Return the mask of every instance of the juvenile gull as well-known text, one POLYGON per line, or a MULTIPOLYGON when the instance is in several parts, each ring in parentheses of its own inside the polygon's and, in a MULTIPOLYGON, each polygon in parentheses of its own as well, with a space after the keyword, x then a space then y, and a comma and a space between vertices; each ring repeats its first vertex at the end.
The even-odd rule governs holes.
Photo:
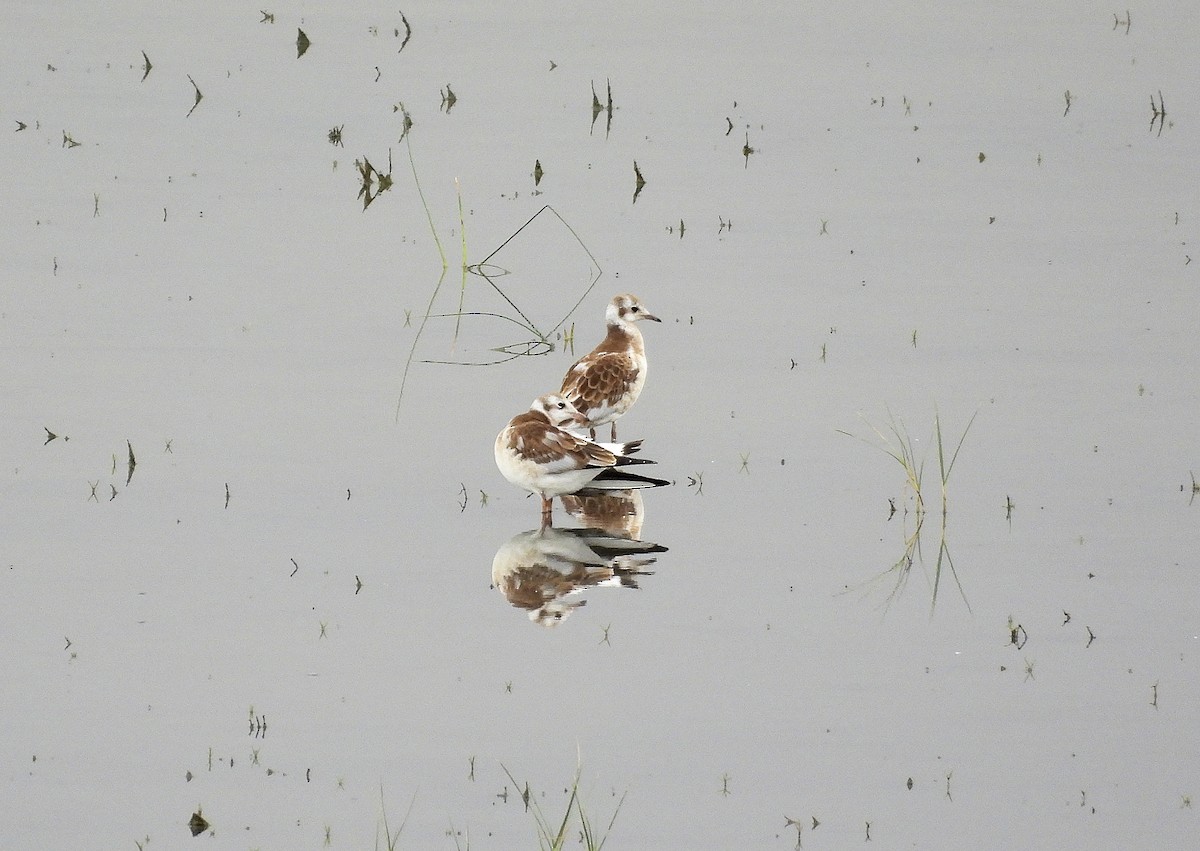
POLYGON ((589 429, 593 441, 596 436, 596 427, 611 422, 611 440, 616 441, 616 420, 627 412, 638 399, 646 380, 647 362, 642 334, 635 323, 644 320, 662 322, 659 318, 649 313, 637 296, 628 293, 615 296, 606 308, 607 335, 592 351, 574 363, 564 377, 560 393, 584 415, 583 426, 589 429))
POLYGON ((654 463, 646 459, 629 457, 640 448, 641 441, 619 444, 600 444, 566 430, 563 426, 583 424, 583 416, 572 404, 555 393, 534 400, 528 411, 514 417, 495 439, 494 453, 497 467, 510 482, 542 498, 542 528, 552 526, 552 501, 555 496, 574 493, 584 488, 622 489, 662 486, 670 483, 618 469, 629 465, 654 463))

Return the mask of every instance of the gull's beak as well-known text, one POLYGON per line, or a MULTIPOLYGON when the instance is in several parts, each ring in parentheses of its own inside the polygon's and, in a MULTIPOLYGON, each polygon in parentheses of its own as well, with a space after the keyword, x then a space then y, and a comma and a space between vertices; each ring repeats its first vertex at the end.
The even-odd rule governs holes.
POLYGON ((641 313, 641 319, 649 320, 657 322, 663 321, 658 317, 654 315, 647 313, 641 313))

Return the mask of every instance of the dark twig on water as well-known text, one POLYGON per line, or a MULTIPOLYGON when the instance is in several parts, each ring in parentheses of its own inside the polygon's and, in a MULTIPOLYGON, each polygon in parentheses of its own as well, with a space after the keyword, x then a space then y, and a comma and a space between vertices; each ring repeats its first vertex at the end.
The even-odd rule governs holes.
POLYGON ((188 74, 188 79, 194 87, 195 93, 194 102, 191 108, 187 114, 188 118, 203 99, 203 95, 192 77, 188 74))

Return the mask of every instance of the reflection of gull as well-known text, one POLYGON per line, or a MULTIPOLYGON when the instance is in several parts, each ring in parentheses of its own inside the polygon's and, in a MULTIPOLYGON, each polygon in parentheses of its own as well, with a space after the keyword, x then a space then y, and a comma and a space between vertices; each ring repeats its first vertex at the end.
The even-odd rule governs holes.
POLYGON ((649 575, 645 568, 657 561, 647 554, 667 551, 664 546, 614 536, 595 529, 557 529, 549 527, 517 534, 499 548, 493 560, 492 573, 493 584, 515 607, 526 610, 531 621, 546 626, 555 626, 587 601, 565 599, 592 587, 603 585, 638 588, 636 576, 649 575))
POLYGON ((642 334, 635 323, 641 320, 662 321, 648 312, 636 295, 620 294, 614 297, 606 309, 607 335, 596 348, 571 366, 564 377, 561 394, 572 402, 584 416, 592 438, 596 438, 596 426, 611 422, 611 440, 616 441, 616 420, 627 412, 637 400, 646 380, 647 364, 642 334))
POLYGON ((496 463, 503 476, 514 484, 540 496, 542 500, 542 526, 552 525, 552 497, 576 492, 586 486, 609 489, 665 486, 668 482, 621 471, 614 468, 635 464, 654 463, 650 460, 629 457, 629 453, 637 451, 641 441, 623 444, 599 444, 564 430, 561 426, 582 421, 582 415, 562 397, 551 394, 535 399, 529 410, 513 418, 496 438, 494 449, 496 463))
POLYGON ((561 499, 564 509, 584 527, 600 529, 613 535, 631 539, 640 539, 644 516, 643 500, 639 490, 619 490, 604 492, 588 488, 572 495, 563 495, 561 499))

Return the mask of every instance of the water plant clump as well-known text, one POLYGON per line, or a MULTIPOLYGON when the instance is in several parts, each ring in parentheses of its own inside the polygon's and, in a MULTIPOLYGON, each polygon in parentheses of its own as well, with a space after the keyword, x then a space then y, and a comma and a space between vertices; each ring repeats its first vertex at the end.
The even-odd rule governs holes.
MULTIPOLYGON (((906 587, 914 562, 923 562, 921 535, 929 512, 924 487, 925 455, 918 456, 915 443, 903 421, 895 417, 889 407, 886 427, 880 428, 863 419, 875 434, 878 442, 860 438, 865 442, 878 448, 894 460, 903 469, 905 477, 904 485, 912 504, 912 527, 905 526, 904 549, 894 564, 873 578, 872 583, 890 575, 895 581, 884 606, 888 605, 906 587)), ((969 612, 970 607, 950 554, 947 539, 947 528, 949 512, 949 480, 959 453, 978 412, 972 415, 953 450, 948 453, 941 426, 940 413, 935 406, 933 429, 933 441, 937 454, 939 488, 941 500, 939 547, 930 583, 931 589, 931 616, 935 608, 944 568, 950 573, 969 612)), ((889 519, 898 511, 893 499, 889 519)), ((907 506, 904 511, 905 521, 910 516, 907 506)), ((850 432, 839 430, 843 434, 854 437, 850 432)))

